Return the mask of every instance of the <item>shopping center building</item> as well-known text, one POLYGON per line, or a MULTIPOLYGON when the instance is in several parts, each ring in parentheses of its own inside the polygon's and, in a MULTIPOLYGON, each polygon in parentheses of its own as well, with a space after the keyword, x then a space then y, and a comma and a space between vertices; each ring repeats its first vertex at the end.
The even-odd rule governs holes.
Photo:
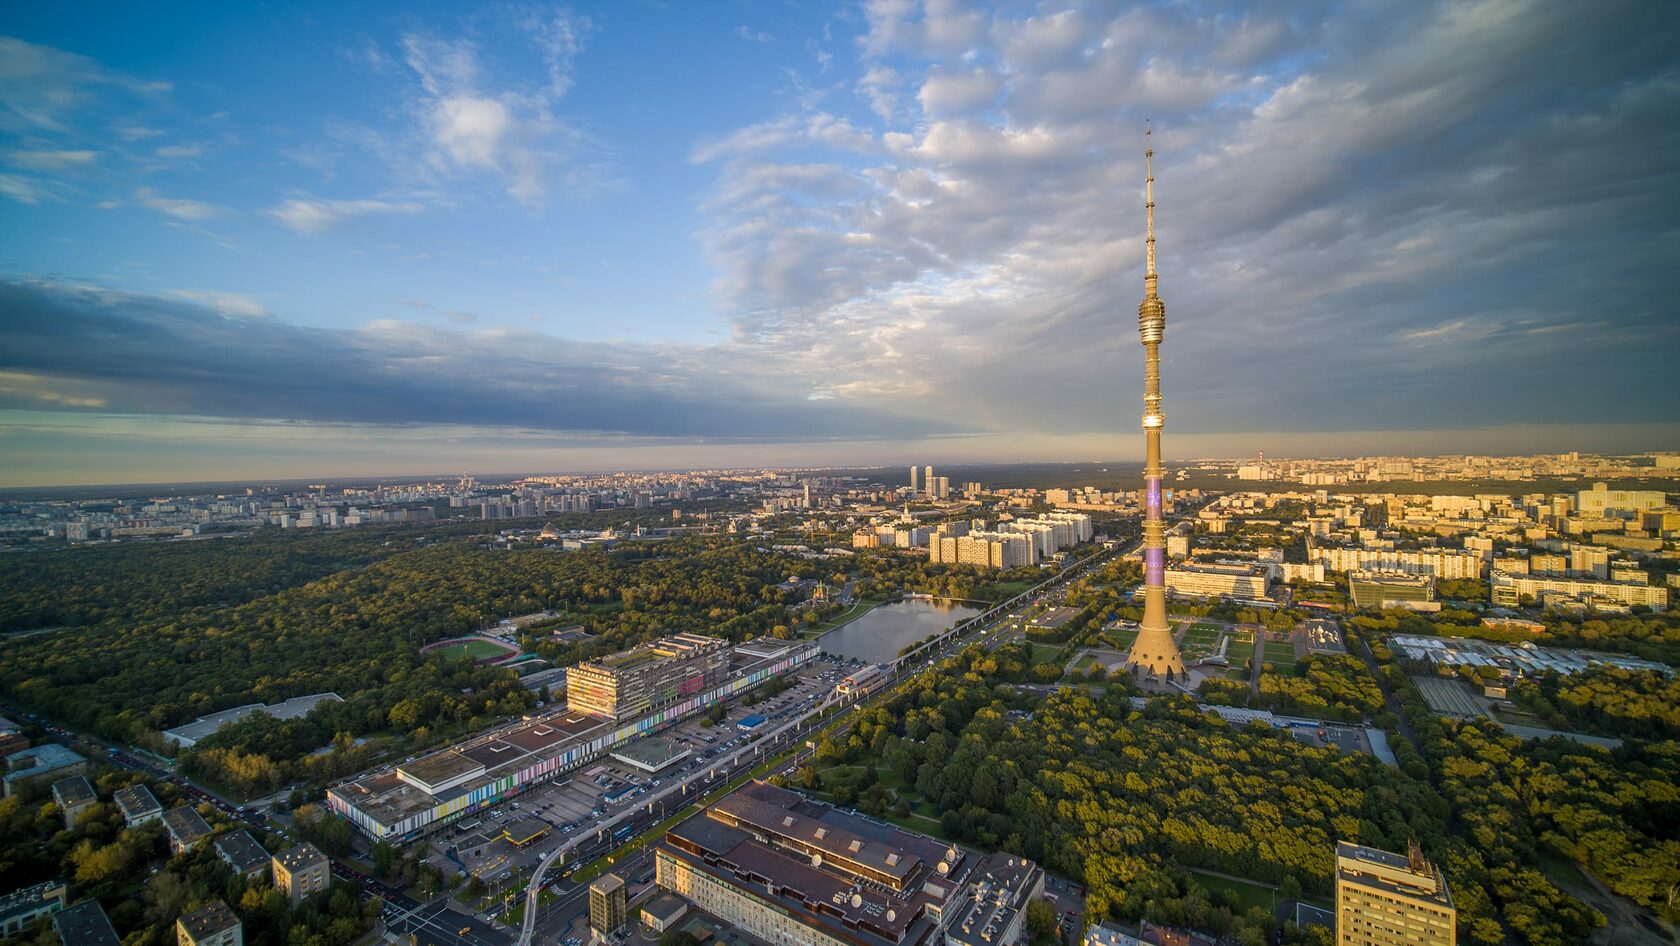
POLYGON ((809 662, 819 653, 814 642, 765 639, 731 647, 726 642, 700 639, 720 646, 703 653, 721 655, 723 669, 707 687, 661 704, 646 714, 627 719, 588 713, 569 705, 482 733, 457 745, 393 766, 383 767, 330 788, 327 795, 328 805, 370 838, 398 843, 408 842, 454 822, 466 815, 500 803, 536 785, 547 783, 641 736, 656 732, 809 662))

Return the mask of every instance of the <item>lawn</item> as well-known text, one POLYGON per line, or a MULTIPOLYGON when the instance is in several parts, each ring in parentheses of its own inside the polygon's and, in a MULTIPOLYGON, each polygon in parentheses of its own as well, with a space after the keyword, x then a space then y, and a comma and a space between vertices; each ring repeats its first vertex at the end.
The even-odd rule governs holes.
POLYGON ((1241 666, 1227 668, 1225 674, 1228 679, 1239 681, 1247 681, 1249 678, 1249 671, 1241 666))
POLYGON ((1188 642, 1194 641, 1216 643, 1222 634, 1222 629, 1216 625, 1198 622, 1192 625, 1186 633, 1184 640, 1188 642))
POLYGON ((1002 581, 994 583, 993 587, 1001 593, 999 600, 1006 600, 1029 590, 1034 586, 1034 582, 1023 580, 1013 580, 1011 581, 1002 581))
POLYGON ((470 639, 446 645, 428 652, 429 655, 440 656, 447 660, 461 659, 465 658, 476 660, 489 659, 511 655, 514 651, 507 647, 494 644, 484 640, 470 639))
POLYGON ((849 608, 829 620, 801 630, 800 636, 816 636, 835 629, 860 617, 882 602, 876 599, 860 599, 849 608))
POLYGON ((1035 643, 1032 647, 1033 656, 1031 661, 1035 664, 1044 663, 1061 663, 1062 645, 1039 644, 1035 643))
POLYGON ((1105 632, 1101 638, 1117 650, 1128 650, 1135 641, 1139 630, 1134 629, 1121 629, 1105 632))
POLYGON ((1239 911, 1245 911, 1255 906, 1263 907, 1269 914, 1274 905, 1275 889, 1268 886, 1253 882, 1235 880, 1203 873, 1194 868, 1188 868, 1194 876, 1194 880, 1213 894, 1228 890, 1234 893, 1239 901, 1239 911))
POLYGON ((1294 644, 1290 642, 1266 642, 1264 646, 1264 661, 1269 662, 1279 667, 1294 667, 1296 661, 1294 644))

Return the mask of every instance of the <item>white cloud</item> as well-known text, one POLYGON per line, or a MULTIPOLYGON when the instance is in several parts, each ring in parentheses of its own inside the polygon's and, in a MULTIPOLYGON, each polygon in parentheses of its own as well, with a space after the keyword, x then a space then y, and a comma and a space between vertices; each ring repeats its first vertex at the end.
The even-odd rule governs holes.
POLYGON ((59 197, 40 182, 14 175, 0 174, 0 194, 16 202, 33 205, 46 201, 58 201, 59 197))
POLYGON ((224 315, 245 318, 257 318, 266 317, 271 314, 267 308, 247 295, 223 291, 196 289, 192 290, 179 289, 170 290, 168 294, 174 297, 200 303, 224 315))
POLYGON ((546 84, 536 87, 516 82, 496 82, 481 45, 470 39, 442 40, 416 34, 403 37, 404 59, 419 81, 421 93, 411 106, 422 130, 428 169, 435 174, 487 173, 500 180, 507 193, 526 206, 541 206, 562 183, 577 193, 597 183, 600 169, 574 160, 590 142, 587 136, 554 113, 555 105, 571 89, 573 64, 592 25, 588 19, 563 12, 527 16, 520 24, 522 37, 534 45, 545 65, 546 84))
POLYGON ((203 144, 190 144, 186 145, 175 145, 159 147, 155 152, 157 156, 168 159, 188 159, 202 156, 204 149, 203 144))
POLYGON ((70 167, 90 165, 96 161, 97 154, 90 150, 15 150, 7 153, 7 161, 15 166, 37 170, 62 170, 70 167))
POLYGON ((937 72, 931 73, 919 91, 919 99, 924 113, 931 116, 967 112, 995 103, 1003 90, 1002 80, 995 74, 983 68, 966 72, 955 73, 937 72))
POLYGON ((291 229, 308 234, 319 234, 356 218, 373 215, 419 213, 423 208, 421 204, 411 201, 391 201, 372 199, 344 200, 325 200, 310 198, 292 198, 267 211, 268 215, 291 229))
POLYGON ((226 213, 225 209, 209 203, 190 199, 168 198, 158 195, 152 188, 142 187, 135 192, 135 200, 145 207, 178 219, 192 221, 201 221, 222 216, 226 213))
POLYGON ((735 31, 737 36, 746 41, 762 44, 773 42, 774 38, 770 33, 760 30, 755 30, 745 25, 737 26, 735 31))

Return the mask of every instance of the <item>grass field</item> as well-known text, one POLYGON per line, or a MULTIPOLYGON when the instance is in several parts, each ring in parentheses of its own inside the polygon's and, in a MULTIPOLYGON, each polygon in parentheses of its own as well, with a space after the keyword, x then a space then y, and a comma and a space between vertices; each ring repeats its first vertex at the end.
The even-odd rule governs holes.
POLYGON ((1286 667, 1293 668, 1296 662, 1294 644, 1290 642, 1265 642, 1264 647, 1264 661, 1269 662, 1280 668, 1286 667))
POLYGON ((1217 641, 1223 630, 1217 625, 1199 622, 1192 625, 1186 633, 1185 637, 1186 641, 1196 640, 1217 641))
POLYGON ((1225 674, 1228 679, 1239 681, 1247 681, 1249 678, 1249 671, 1241 666, 1228 667, 1225 674))
POLYGON ((1033 664, 1052 662, 1060 662, 1060 656, 1063 649, 1062 645, 1038 644, 1032 644, 1033 664))
POLYGON ((1102 639, 1115 649, 1123 651, 1128 650, 1135 641, 1138 634, 1138 629, 1120 629, 1107 632, 1102 635, 1102 639))
POLYGON ((1034 585, 1032 581, 1018 580, 998 582, 993 586, 1003 593, 998 600, 1005 600, 1030 590, 1034 585))
POLYGON ((1210 894, 1216 894, 1222 891, 1231 891, 1237 896, 1240 905, 1238 910, 1245 911, 1254 906, 1259 906, 1270 912, 1273 907, 1275 892, 1273 888, 1258 883, 1234 880, 1203 873, 1193 868, 1188 868, 1196 882, 1208 890, 1210 894))
POLYGON ((483 640, 471 639, 450 644, 428 652, 429 655, 436 655, 448 660, 468 658, 478 660, 509 656, 514 652, 509 649, 483 640))
POLYGON ((831 619, 800 631, 800 637, 819 636, 854 620, 862 616, 882 602, 875 599, 860 599, 849 608, 831 619))

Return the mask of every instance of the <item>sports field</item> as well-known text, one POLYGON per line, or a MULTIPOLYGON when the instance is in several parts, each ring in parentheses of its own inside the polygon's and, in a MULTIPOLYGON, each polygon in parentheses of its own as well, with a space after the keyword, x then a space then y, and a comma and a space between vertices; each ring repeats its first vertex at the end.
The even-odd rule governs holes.
POLYGON ((516 653, 514 649, 479 639, 468 639, 450 643, 436 648, 427 653, 441 656, 448 660, 463 659, 484 660, 507 656, 516 653))

